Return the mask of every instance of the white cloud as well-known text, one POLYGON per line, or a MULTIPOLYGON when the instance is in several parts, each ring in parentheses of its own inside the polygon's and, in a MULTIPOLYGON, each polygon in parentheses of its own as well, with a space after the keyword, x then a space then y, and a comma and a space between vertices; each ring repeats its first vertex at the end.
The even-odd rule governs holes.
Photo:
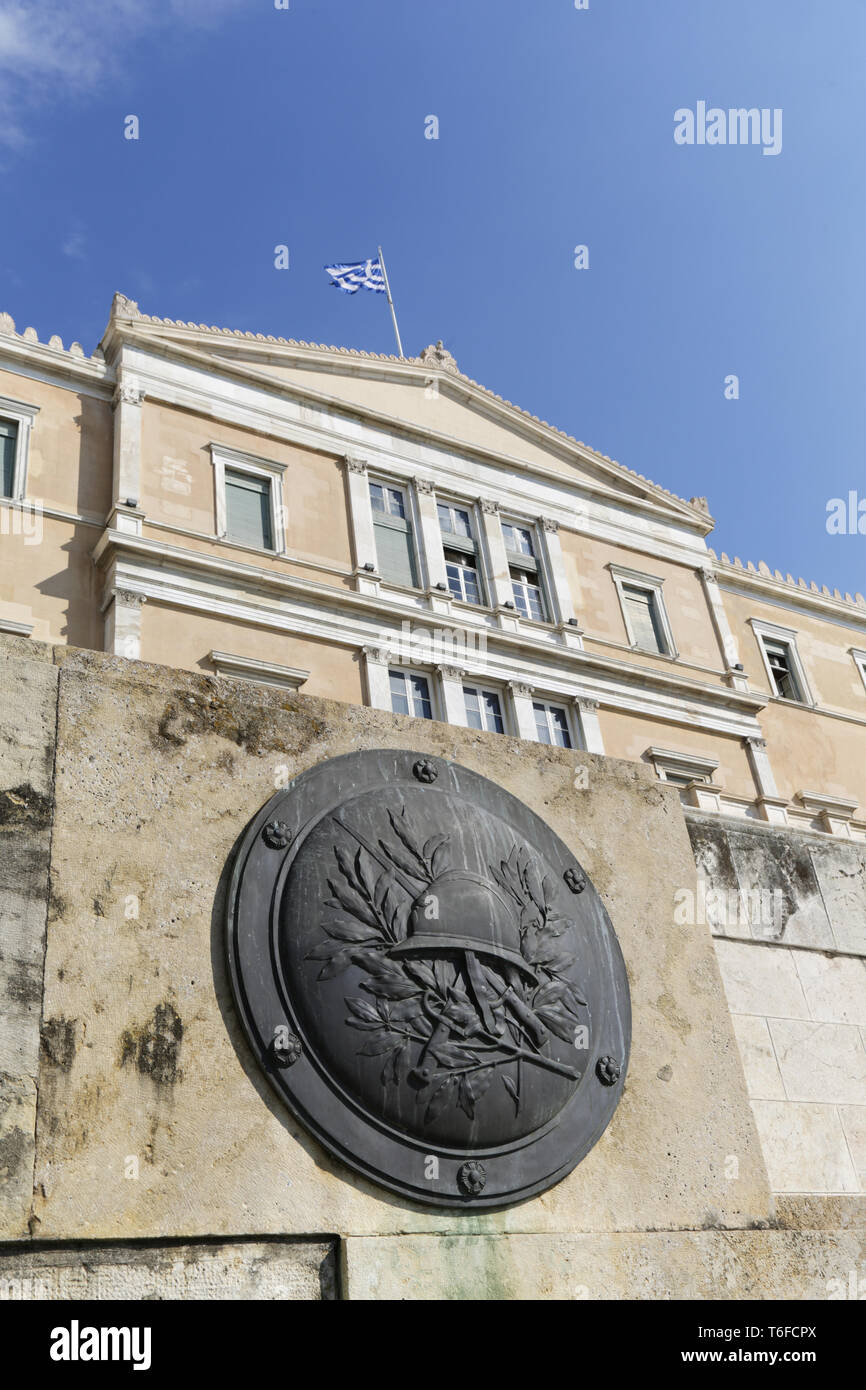
POLYGON ((15 148, 24 141, 29 115, 68 93, 84 94, 107 76, 131 65, 135 41, 152 30, 178 28, 212 28, 241 6, 244 0, 71 0, 0 0, 0 144, 15 148))

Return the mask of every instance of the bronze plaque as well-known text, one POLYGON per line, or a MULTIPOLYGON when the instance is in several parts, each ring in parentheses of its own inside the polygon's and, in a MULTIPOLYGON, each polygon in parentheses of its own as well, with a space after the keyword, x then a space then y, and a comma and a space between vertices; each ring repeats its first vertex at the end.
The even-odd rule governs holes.
POLYGON ((301 775, 260 810, 242 839, 233 872, 227 909, 230 968, 237 1004, 253 1049, 279 1094, 299 1119, 344 1162, 381 1185, 424 1204, 495 1208, 531 1196, 563 1178, 587 1153, 610 1121, 624 1083, 630 1036, 629 992, 623 959, 606 910, 576 859, 538 816, 495 784, 458 764, 408 751, 378 750, 335 758, 301 775))

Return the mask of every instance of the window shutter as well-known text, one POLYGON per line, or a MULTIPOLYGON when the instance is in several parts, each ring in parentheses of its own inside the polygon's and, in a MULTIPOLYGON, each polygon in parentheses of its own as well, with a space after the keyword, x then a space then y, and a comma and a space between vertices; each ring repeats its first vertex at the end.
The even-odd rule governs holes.
POLYGON ((634 641, 640 647, 651 651, 664 652, 665 648, 656 618, 653 594, 648 591, 624 586, 623 594, 634 641))
POLYGON ((417 582, 415 570, 411 525, 391 516, 387 521, 378 519, 378 514, 374 513, 374 529, 378 567, 383 578, 391 582, 409 587, 417 587, 417 582))
POLYGON ((270 501, 270 480, 227 471, 225 477, 227 528, 228 539, 256 548, 273 549, 270 501))
POLYGON ((17 437, 17 424, 0 419, 0 485, 2 485, 2 495, 9 498, 13 496, 17 437))

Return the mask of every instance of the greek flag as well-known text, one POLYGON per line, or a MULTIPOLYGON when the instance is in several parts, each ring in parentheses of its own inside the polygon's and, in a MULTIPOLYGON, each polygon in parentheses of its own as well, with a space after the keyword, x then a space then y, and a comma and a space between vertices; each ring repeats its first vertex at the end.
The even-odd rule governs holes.
POLYGON ((341 263, 324 267, 326 271, 331 277, 331 283, 345 293, 356 294, 360 287, 375 292, 386 293, 386 287, 384 274, 380 260, 377 258, 355 263, 341 263))

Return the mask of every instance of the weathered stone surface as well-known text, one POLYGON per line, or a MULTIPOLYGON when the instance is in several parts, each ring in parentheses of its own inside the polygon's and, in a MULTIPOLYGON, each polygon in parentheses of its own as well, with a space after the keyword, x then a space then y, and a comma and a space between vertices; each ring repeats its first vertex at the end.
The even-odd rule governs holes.
POLYGON ((729 1004, 733 1013, 807 1019, 811 1016, 791 950, 781 948, 716 938, 715 947, 729 1004))
POLYGON ((722 1300, 758 1297, 788 1300, 845 1298, 851 1271, 862 1272, 866 1251, 866 1231, 853 1229, 845 1232, 763 1230, 726 1232, 709 1231, 533 1236, 469 1237, 351 1238, 343 1243, 343 1277, 345 1296, 355 1300, 516 1300, 683 1299, 722 1300))
POLYGON ((32 1195, 39 1033, 52 809, 57 670, 46 657, 51 648, 38 648, 36 660, 18 659, 18 653, 29 657, 29 648, 15 640, 0 650, 0 707, 5 711, 0 732, 0 1236, 7 1238, 26 1235, 32 1195))
POLYGON ((866 956, 866 850, 862 844, 812 844, 810 854, 838 949, 866 956))
POLYGON ((638 766, 458 728, 60 648, 56 816, 52 852, 53 897, 46 962, 34 1233, 44 1238, 118 1238, 332 1231, 341 1233, 559 1231, 749 1225, 772 1217, 771 1198, 709 931, 673 923, 675 891, 695 886, 695 869, 678 796, 638 766), (281 1107, 248 1052, 234 1013, 225 970, 222 914, 227 860, 247 821, 280 784, 322 759, 362 748, 403 746, 456 759, 521 797, 572 848, 604 898, 628 964, 635 1025, 625 1094, 607 1133, 576 1171, 545 1196, 498 1213, 471 1216, 399 1205, 331 1160, 281 1107), (588 767, 587 789, 575 785, 575 767, 588 767))
POLYGON ((774 1051, 767 1020, 761 1017, 734 1014, 732 1019, 743 1062, 748 1092, 751 1098, 766 1099, 785 1099, 785 1092, 774 1051))
POLYGON ((32 1246, 13 1252, 0 1252, 0 1301, 37 1300, 174 1300, 205 1299, 209 1301, 253 1300, 332 1300, 337 1296, 334 1242, 298 1240, 197 1244, 174 1244, 169 1246, 34 1250, 32 1246))
POLYGON ((752 1103, 774 1192, 845 1194, 859 1192, 859 1184, 836 1106, 756 1099, 752 1103))

